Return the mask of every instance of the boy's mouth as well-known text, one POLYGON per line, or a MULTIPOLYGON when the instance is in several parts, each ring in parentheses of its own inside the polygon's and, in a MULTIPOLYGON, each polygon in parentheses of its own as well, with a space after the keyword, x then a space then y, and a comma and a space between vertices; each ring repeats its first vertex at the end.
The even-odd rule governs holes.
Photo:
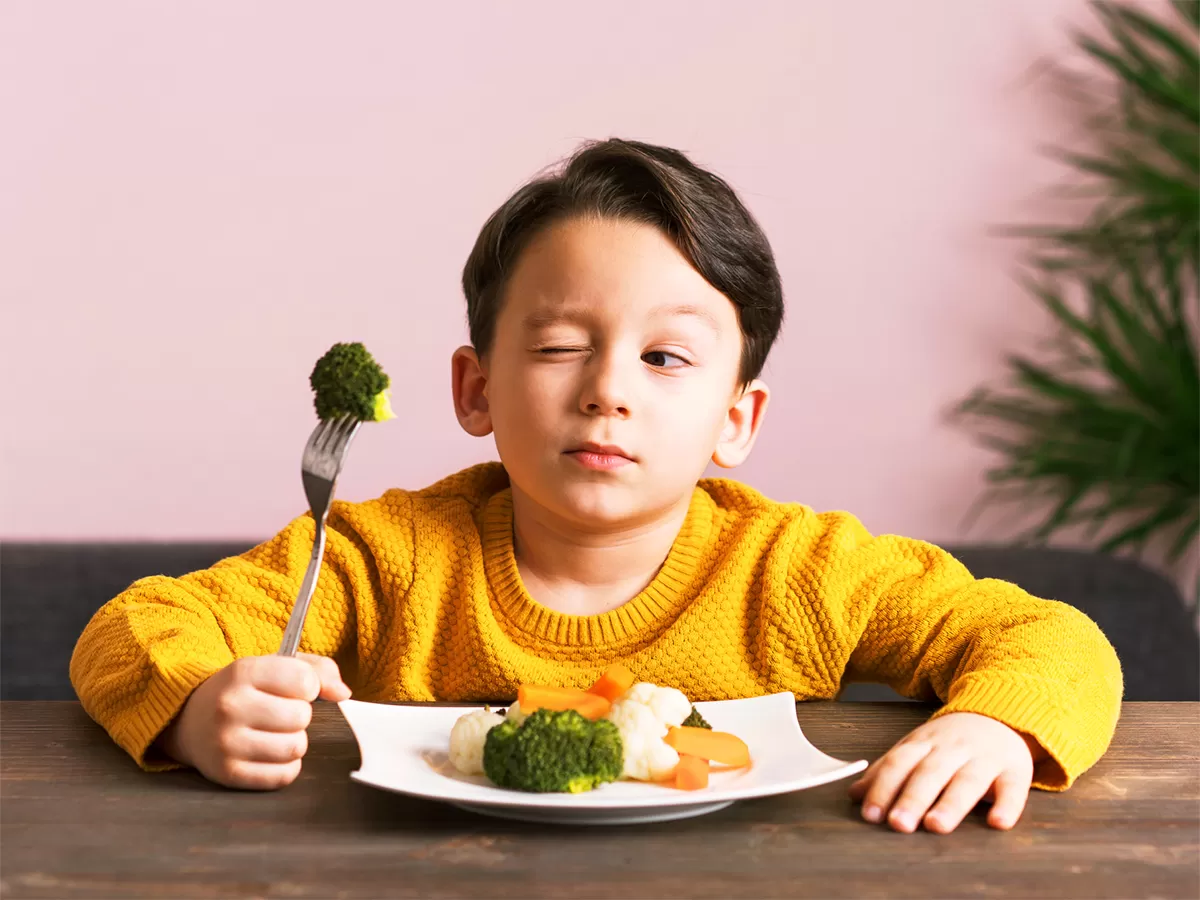
POLYGON ((635 459, 631 455, 618 446, 590 443, 585 443, 565 453, 584 467, 595 470, 613 470, 633 463, 635 459))

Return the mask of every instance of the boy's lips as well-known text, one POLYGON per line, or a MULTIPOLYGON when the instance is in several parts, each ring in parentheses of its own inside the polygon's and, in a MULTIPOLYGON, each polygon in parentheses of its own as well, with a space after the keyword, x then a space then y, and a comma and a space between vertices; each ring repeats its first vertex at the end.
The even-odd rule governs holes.
POLYGON ((597 470, 611 470, 631 464, 635 461, 631 454, 616 445, 597 444, 588 442, 565 453, 587 468, 597 470))

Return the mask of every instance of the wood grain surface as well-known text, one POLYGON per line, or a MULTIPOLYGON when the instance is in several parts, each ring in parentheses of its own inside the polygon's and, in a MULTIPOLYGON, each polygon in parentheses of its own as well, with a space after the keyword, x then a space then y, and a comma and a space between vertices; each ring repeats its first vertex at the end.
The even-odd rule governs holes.
MULTIPOLYGON (((1200 703, 1126 703, 1115 741, 1104 759, 1066 794, 1034 792, 1023 821, 1008 834, 988 829, 978 812, 951 835, 901 835, 863 822, 846 795, 846 782, 772 798, 739 802, 718 813, 676 823, 590 828, 525 824, 481 817, 444 805, 378 791, 348 780, 358 763, 357 745, 336 706, 317 704, 303 774, 292 786, 274 793, 236 792, 213 786, 191 771, 152 775, 141 773, 74 702, 6 702, 0 705, 0 896, 7 898, 506 898, 961 897, 1198 898, 1200 889, 1200 703)), ((861 704, 810 703, 798 706, 799 723, 816 747, 841 758, 875 758, 928 715, 929 708, 903 703, 861 704)))

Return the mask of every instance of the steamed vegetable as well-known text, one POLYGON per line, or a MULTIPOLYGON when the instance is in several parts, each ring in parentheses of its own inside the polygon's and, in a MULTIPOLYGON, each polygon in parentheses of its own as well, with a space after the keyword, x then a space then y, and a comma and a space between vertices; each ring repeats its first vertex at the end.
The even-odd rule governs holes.
POLYGON ((694 756, 682 754, 675 773, 675 786, 683 790, 699 790, 708 786, 710 765, 708 761, 694 756))
POLYGON ((596 694, 607 699, 610 703, 614 702, 634 685, 636 678, 627 668, 619 664, 615 664, 610 666, 588 690, 589 693, 596 694))
POLYGON ((681 691, 645 682, 635 684, 632 672, 618 663, 607 668, 587 691, 560 686, 521 685, 517 701, 510 704, 505 715, 485 709, 460 716, 451 733, 451 759, 460 772, 485 775, 500 787, 539 792, 581 792, 620 778, 659 783, 685 790, 700 790, 708 786, 712 762, 728 766, 747 766, 751 760, 746 744, 732 734, 715 731, 681 691))
POLYGON ((527 715, 539 709, 561 710, 575 710, 587 719, 596 720, 606 715, 611 705, 604 697, 574 688, 528 685, 521 685, 518 694, 518 703, 522 712, 527 715))
POLYGON ((744 742, 733 734, 692 727, 671 727, 665 738, 665 742, 681 754, 686 754, 730 766, 744 766, 750 763, 749 749, 744 742))
POLYGON ((530 713, 520 726, 509 719, 488 730, 483 753, 483 767, 487 777, 499 786, 523 791, 576 793, 591 790, 603 783, 614 781, 621 776, 623 753, 620 733, 614 724, 606 720, 590 721, 572 709, 559 711, 542 708, 530 713))
POLYGON ((679 690, 639 682, 613 703, 607 717, 619 728, 624 748, 623 777, 646 781, 662 781, 671 778, 679 761, 679 754, 664 741, 669 726, 681 724, 691 710, 691 704, 679 690))
POLYGON ((483 759, 484 746, 487 734, 494 727, 502 723, 504 718, 488 709, 484 709, 465 714, 457 720, 451 731, 449 754, 452 763, 462 774, 475 775, 484 774, 483 759))
POLYGON ((390 406, 388 391, 390 380, 362 343, 337 343, 319 359, 308 379, 314 392, 314 403, 318 417, 323 420, 335 419, 347 414, 362 421, 382 421, 396 417, 390 406))

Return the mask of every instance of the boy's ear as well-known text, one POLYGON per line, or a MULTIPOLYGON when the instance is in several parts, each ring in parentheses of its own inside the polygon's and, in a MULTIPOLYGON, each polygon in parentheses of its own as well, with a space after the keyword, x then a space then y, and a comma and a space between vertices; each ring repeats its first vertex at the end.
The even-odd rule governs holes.
POLYGON ((769 390, 763 381, 755 380, 741 389, 729 411, 716 448, 711 459, 719 467, 732 468, 741 464, 749 455, 763 422, 769 398, 769 390))
POLYGON ((461 427, 472 436, 481 437, 491 434, 492 426, 487 391, 487 375, 475 349, 469 346, 462 346, 455 351, 452 357, 452 387, 455 412, 461 427))

